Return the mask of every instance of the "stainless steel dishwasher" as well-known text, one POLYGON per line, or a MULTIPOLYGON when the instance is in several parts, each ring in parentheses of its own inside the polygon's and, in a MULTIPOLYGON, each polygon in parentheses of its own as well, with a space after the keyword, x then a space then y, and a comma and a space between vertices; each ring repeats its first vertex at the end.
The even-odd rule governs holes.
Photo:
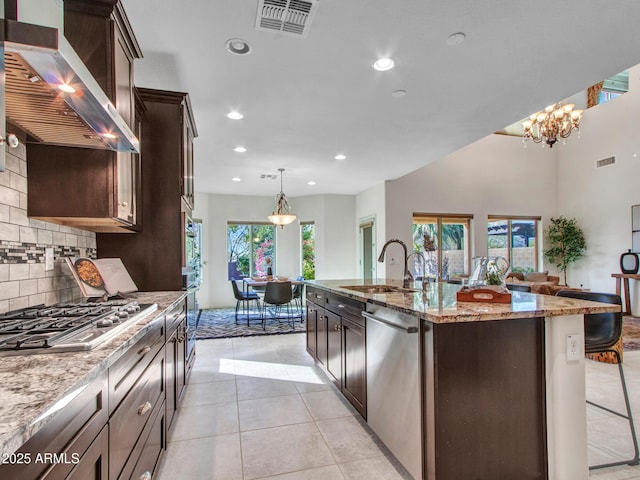
POLYGON ((419 318, 384 307, 367 304, 367 311, 362 313, 366 320, 367 378, 367 423, 406 469, 416 479, 422 479, 421 404, 419 342, 419 318))

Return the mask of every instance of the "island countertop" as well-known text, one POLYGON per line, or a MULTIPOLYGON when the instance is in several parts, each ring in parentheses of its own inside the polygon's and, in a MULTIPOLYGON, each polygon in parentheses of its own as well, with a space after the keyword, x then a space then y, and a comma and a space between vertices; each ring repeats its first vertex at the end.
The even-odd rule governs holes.
POLYGON ((171 305, 185 296, 187 292, 179 291, 167 292, 139 292, 127 295, 129 299, 144 303, 155 303, 159 306, 157 310, 130 327, 124 332, 96 348, 87 351, 9 356, 0 357, 0 397, 2 401, 0 405, 0 454, 10 454, 19 448, 41 428, 55 416, 55 405, 59 400, 90 383, 126 352, 128 348, 144 335, 152 323, 171 305))
POLYGON ((478 302, 457 302, 456 293, 462 285, 439 282, 428 283, 423 296, 420 282, 415 282, 411 288, 413 291, 378 293, 366 293, 347 288, 351 286, 379 285, 402 286, 401 281, 389 279, 379 279, 371 281, 365 281, 361 279, 345 279, 343 280, 308 280, 306 284, 334 293, 368 303, 387 307, 402 312, 414 315, 421 319, 434 323, 451 323, 539 317, 551 317, 578 314, 612 312, 621 311, 621 306, 600 303, 565 297, 542 295, 516 291, 512 292, 512 300, 509 304, 478 302))

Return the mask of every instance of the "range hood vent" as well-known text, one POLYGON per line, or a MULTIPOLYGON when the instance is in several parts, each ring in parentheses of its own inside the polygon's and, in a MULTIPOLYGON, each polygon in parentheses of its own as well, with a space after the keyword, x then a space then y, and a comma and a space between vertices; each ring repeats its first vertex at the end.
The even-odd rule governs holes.
POLYGON ((48 144, 112 150, 139 153, 139 141, 63 35, 56 29, 5 20, 5 41, 4 45, 6 114, 7 120, 22 129, 37 141, 48 144), (59 89, 60 84, 71 86, 75 91, 71 93, 65 93, 59 89))
POLYGON ((298 36, 306 37, 317 8, 318 3, 317 0, 259 0, 255 26, 257 30, 274 31, 279 31, 283 33, 298 36))

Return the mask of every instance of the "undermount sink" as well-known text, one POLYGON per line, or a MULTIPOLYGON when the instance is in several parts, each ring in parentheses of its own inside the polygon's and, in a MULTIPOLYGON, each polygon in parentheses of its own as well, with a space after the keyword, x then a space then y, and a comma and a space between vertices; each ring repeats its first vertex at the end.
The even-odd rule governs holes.
POLYGON ((355 285, 351 286, 341 286, 340 288, 356 291, 362 293, 372 294, 389 293, 413 293, 419 290, 400 287, 396 286, 388 285, 355 285))

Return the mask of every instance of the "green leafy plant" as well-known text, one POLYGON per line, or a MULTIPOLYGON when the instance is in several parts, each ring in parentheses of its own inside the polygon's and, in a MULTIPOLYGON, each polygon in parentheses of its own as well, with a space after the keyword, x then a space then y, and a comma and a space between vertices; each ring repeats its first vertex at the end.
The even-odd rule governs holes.
POLYGON ((586 250, 586 243, 583 231, 578 225, 576 219, 568 219, 563 216, 555 218, 551 217, 551 222, 546 232, 546 240, 549 247, 544 253, 546 259, 551 263, 557 267, 558 271, 563 273, 564 284, 568 286, 566 279, 566 271, 569 265, 581 258, 586 250))

